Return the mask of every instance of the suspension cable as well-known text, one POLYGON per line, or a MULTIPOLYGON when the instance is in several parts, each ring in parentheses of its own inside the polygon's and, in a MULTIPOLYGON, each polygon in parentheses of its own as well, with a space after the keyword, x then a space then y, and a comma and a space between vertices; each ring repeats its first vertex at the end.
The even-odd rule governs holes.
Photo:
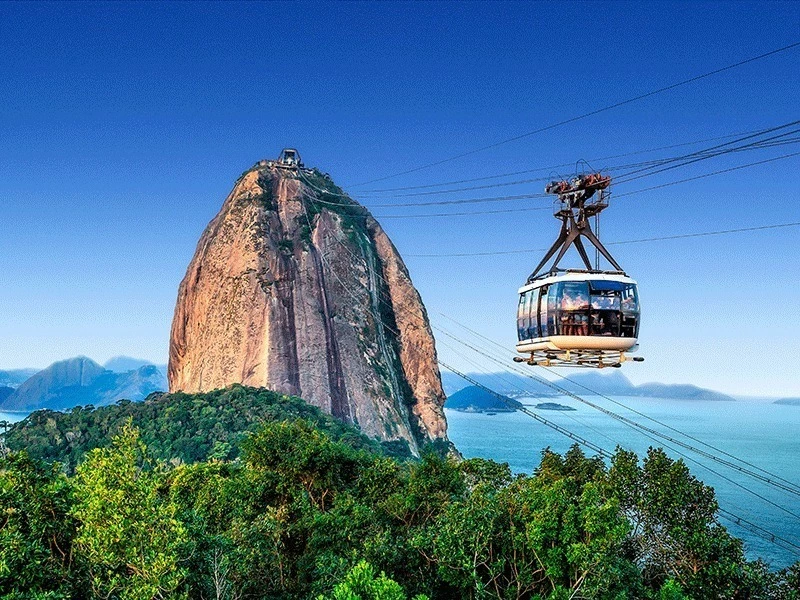
POLYGON ((651 97, 662 93, 736 68, 800 46, 800 41, 793 43, 740 61, 720 68, 715 69, 651 91, 631 97, 603 107, 566 119, 490 144, 452 156, 381 177, 353 184, 352 188, 416 172, 466 157, 488 150, 575 122, 613 109, 651 97))
MULTIPOLYGON (((792 482, 708 443, 675 428, 627 405, 556 372, 552 369, 542 367, 548 372, 633 413, 709 448, 716 452, 727 456, 763 473, 763 475, 740 466, 650 428, 593 403, 554 383, 530 373, 529 371, 521 371, 510 367, 490 356, 484 355, 491 360, 502 365, 506 368, 521 374, 602 412, 615 419, 657 436, 749 476, 787 492, 800 496, 800 486, 792 482)), ((440 315, 480 338, 506 351, 505 347, 465 325, 446 315, 439 313, 440 315)), ((473 348, 477 352, 481 352, 473 348)))

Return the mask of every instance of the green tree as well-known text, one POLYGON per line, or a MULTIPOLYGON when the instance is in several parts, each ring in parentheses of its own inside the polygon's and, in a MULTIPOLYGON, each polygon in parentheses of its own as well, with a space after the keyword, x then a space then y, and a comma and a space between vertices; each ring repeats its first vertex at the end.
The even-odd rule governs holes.
POLYGON ((115 597, 124 600, 148 600, 153 598, 178 597, 186 573, 180 566, 181 550, 187 542, 185 526, 175 517, 175 508, 158 490, 159 476, 146 459, 146 448, 139 438, 138 430, 128 424, 114 437, 110 449, 94 449, 76 472, 75 481, 76 504, 71 514, 81 522, 75 544, 79 554, 87 563, 93 594, 102 597, 115 597))
POLYGON ((76 530, 76 521, 71 516, 72 492, 70 484, 58 464, 48 465, 30 458, 23 450, 0 459, 0 595, 11 597, 35 596, 53 598, 68 597, 76 593, 76 567, 73 560, 72 545, 76 530))
POLYGON ((603 495, 602 470, 596 468, 596 461, 574 453, 567 464, 556 456, 545 455, 548 464, 533 477, 518 477, 506 486, 498 487, 488 483, 478 483, 464 500, 452 503, 435 525, 435 556, 440 576, 458 587, 464 596, 483 598, 573 597, 616 598, 638 589, 638 575, 634 565, 624 558, 621 551, 629 529, 615 499, 603 495))
POLYGON ((683 462, 670 459, 662 449, 650 448, 642 464, 634 453, 618 450, 613 458, 609 476, 610 485, 632 527, 629 549, 642 572, 646 583, 651 589, 659 589, 669 578, 678 584, 686 595, 698 598, 711 597, 732 598, 742 594, 753 595, 753 586, 762 586, 764 582, 753 577, 744 557, 741 541, 731 536, 715 517, 718 508, 713 489, 695 478, 683 462))
MULTIPOLYGON (((366 561, 360 561, 347 574, 343 581, 335 586, 332 596, 332 600, 408 600, 401 586, 383 573, 376 574, 374 567, 366 561)), ((427 600, 427 596, 417 595, 413 600, 427 600)), ((318 600, 324 600, 324 596, 320 596, 318 600)))

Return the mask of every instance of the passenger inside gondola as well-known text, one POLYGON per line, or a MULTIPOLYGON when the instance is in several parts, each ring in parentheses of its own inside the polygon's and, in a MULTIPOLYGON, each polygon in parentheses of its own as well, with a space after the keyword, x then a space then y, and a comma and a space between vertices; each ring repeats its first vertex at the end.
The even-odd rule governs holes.
POLYGON ((588 335, 588 316, 586 313, 589 307, 589 302, 588 289, 586 283, 582 282, 571 282, 562 284, 561 291, 562 294, 560 303, 561 311, 560 323, 561 327, 560 335, 583 336, 588 335))

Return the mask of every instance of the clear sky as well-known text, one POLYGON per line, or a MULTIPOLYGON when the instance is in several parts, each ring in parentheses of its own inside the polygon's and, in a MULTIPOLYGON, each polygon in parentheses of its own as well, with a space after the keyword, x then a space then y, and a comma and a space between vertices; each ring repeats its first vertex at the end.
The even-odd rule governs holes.
MULTIPOLYGON (((116 3, 0 3, 0 368, 40 366, 81 353, 102 361, 120 353, 165 362, 176 291, 200 235, 241 171, 291 145, 356 196, 366 188, 420 185, 548 166, 768 127, 800 118, 800 49, 782 53, 662 94, 472 156, 368 186, 355 184, 480 147, 800 40, 800 3, 363 3, 130 4, 116 3)), ((612 247, 623 267, 639 281, 644 310, 640 349, 647 362, 624 367, 633 381, 689 382, 739 394, 800 395, 800 252, 800 227, 778 230, 612 247)), ((550 245, 558 223, 545 211, 439 218, 381 220, 405 259, 434 321, 450 327, 437 313, 449 314, 514 347, 516 291, 540 257, 536 253, 478 257, 426 258, 417 254, 536 249, 550 245)), ((616 200, 604 217, 602 235, 610 241, 800 221, 797 179, 800 156, 616 200)), ((795 145, 721 157, 622 186, 619 193, 797 151, 795 145)), ((387 203, 541 192, 542 182, 439 196, 386 198, 387 203)), ((378 215, 543 206, 541 199, 457 207, 372 209, 378 215)), ((442 346, 441 357, 467 367, 442 346)), ((367 207, 379 201, 361 194, 367 207)))

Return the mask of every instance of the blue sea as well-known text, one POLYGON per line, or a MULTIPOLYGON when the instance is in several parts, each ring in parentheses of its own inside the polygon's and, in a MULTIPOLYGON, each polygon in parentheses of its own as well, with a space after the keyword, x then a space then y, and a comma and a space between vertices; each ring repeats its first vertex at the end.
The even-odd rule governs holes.
MULTIPOLYGON (((800 407, 750 401, 724 402, 615 397, 617 401, 690 435, 800 485, 800 407)), ((548 447, 562 454, 573 444, 571 440, 520 412, 491 415, 446 410, 449 437, 466 458, 481 457, 508 463, 515 473, 529 473, 539 464, 542 448, 548 447)), ((734 484, 740 484, 786 509, 800 515, 800 497, 782 491, 683 449, 677 449, 701 464, 686 461, 695 476, 714 488, 721 507, 781 537, 800 545, 800 518, 792 517, 734 484), (703 464, 736 482, 731 483, 707 470, 703 464)), ((524 404, 552 401, 573 407, 575 411, 537 410, 541 416, 583 437, 606 450, 613 451, 618 444, 643 456, 649 446, 660 446, 637 431, 590 407, 569 398, 519 399, 524 404)), ((771 543, 728 521, 720 520, 732 533, 743 540, 748 557, 753 559, 761 557, 774 568, 782 568, 797 561, 800 557, 771 543)), ((606 400, 587 395, 588 400, 694 446, 698 445, 606 400)), ((680 458, 678 454, 664 448, 671 457, 680 458)))
POLYGON ((25 418, 29 413, 25 412, 6 412, 0 411, 0 421, 7 421, 11 423, 17 422, 25 418))

